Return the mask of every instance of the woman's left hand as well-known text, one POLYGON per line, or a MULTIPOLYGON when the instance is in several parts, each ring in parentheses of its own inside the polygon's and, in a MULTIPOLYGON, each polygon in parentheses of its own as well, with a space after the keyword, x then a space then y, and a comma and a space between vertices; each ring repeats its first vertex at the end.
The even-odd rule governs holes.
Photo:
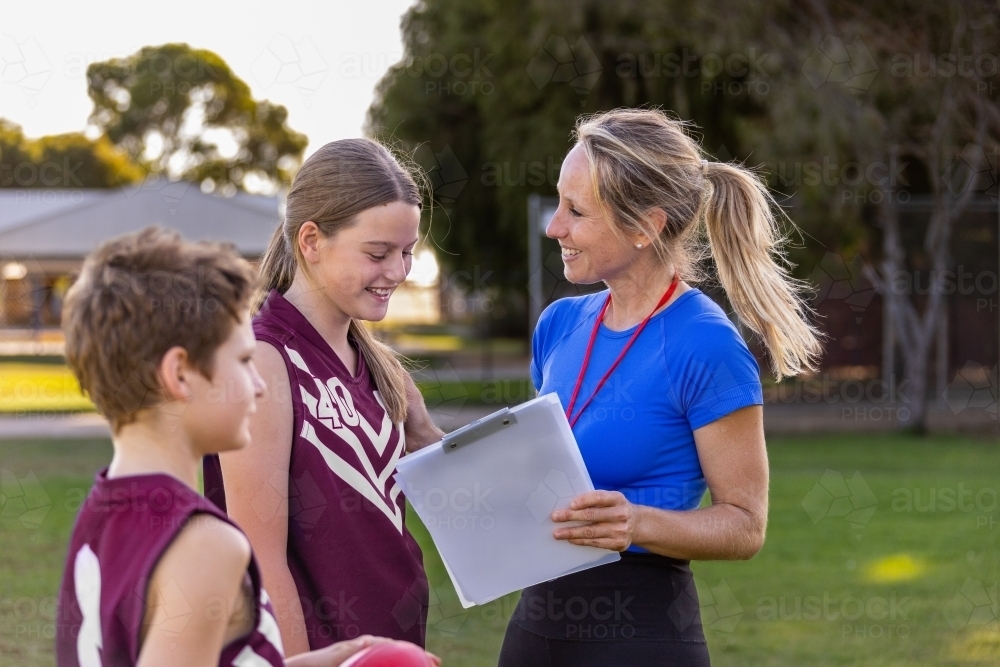
POLYGON ((553 533, 554 537, 577 545, 597 547, 617 551, 624 551, 633 543, 639 518, 638 508, 627 500, 622 493, 615 491, 603 491, 599 490, 577 496, 571 502, 569 508, 552 511, 551 519, 556 523, 575 521, 588 522, 588 525, 557 528, 553 533))

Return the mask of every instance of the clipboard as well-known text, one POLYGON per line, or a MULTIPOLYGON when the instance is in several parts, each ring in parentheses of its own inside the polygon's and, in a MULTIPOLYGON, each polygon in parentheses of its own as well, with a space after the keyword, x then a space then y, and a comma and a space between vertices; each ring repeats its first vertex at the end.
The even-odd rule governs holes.
POLYGON ((618 552, 574 544, 551 537, 556 525, 549 517, 553 510, 567 507, 574 496, 595 490, 557 394, 550 393, 512 408, 505 408, 446 435, 440 442, 399 459, 394 477, 432 537, 464 608, 482 604, 529 586, 621 559, 618 552))

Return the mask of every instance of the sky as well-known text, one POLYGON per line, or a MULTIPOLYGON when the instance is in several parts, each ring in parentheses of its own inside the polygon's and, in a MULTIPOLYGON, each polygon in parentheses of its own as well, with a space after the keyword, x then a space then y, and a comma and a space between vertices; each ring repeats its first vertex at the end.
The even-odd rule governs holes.
POLYGON ((289 108, 289 125, 310 138, 306 156, 330 140, 361 136, 366 111, 372 100, 374 87, 386 70, 401 58, 400 18, 414 0, 333 0, 306 2, 299 0, 229 2, 180 0, 168 2, 101 0, 80 3, 60 2, 4 2, 0 24, 0 117, 21 125, 28 137, 85 130, 92 105, 86 91, 85 71, 89 63, 132 54, 144 46, 181 42, 218 53, 251 88, 255 99, 268 99, 289 108))

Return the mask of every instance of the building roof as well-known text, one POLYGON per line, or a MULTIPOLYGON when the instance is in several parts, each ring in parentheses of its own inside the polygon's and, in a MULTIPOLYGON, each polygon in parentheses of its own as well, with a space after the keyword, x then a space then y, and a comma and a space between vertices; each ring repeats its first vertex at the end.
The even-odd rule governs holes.
POLYGON ((30 258, 83 258, 105 240, 155 224, 178 230, 185 239, 230 242, 245 256, 256 256, 263 253, 274 230, 281 220, 278 197, 240 193, 230 197, 203 193, 195 183, 148 180, 141 185, 109 190, 0 190, 0 256, 10 259, 30 258))

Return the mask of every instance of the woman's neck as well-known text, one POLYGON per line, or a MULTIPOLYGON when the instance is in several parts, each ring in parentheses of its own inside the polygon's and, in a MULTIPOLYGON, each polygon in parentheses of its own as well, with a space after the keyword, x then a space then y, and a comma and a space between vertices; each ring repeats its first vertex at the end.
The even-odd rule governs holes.
MULTIPOLYGON (((605 316, 604 323, 608 328, 617 331, 626 330, 642 322, 654 309, 671 283, 674 273, 673 265, 665 267, 649 252, 645 260, 636 263, 620 276, 605 281, 611 293, 611 303, 605 316)), ((671 298, 658 312, 667 307, 690 287, 680 281, 671 298)))

